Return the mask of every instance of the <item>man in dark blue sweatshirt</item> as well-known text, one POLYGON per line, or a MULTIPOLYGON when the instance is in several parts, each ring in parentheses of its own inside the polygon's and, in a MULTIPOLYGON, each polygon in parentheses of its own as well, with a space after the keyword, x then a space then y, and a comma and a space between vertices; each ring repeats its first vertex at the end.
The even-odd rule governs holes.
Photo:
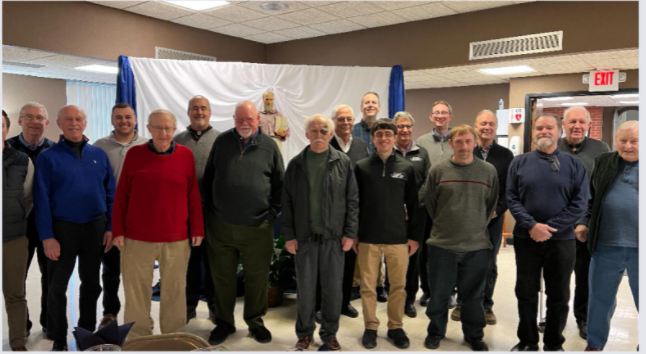
POLYGON ((63 133, 60 138, 59 143, 42 153, 38 158, 34 184, 34 206, 36 214, 36 224, 48 261, 48 271, 49 287, 47 325, 49 338, 54 340, 53 351, 67 351, 67 330, 68 326, 66 312, 67 304, 66 291, 78 257, 79 261, 78 273, 81 280, 79 309, 80 313, 78 326, 93 332, 96 326, 97 300, 101 293, 100 278, 100 266, 103 253, 108 251, 112 247, 111 220, 112 206, 115 190, 115 183, 111 166, 106 153, 102 150, 87 143, 88 139, 83 134, 87 123, 85 112, 77 106, 68 105, 58 111, 57 124, 63 133))
POLYGON ((516 221, 513 233, 517 268, 517 281, 515 291, 517 296, 520 321, 517 332, 520 341, 511 351, 537 351, 539 338, 537 323, 538 294, 540 290, 541 271, 545 282, 547 297, 547 315, 543 341, 545 351, 561 351, 565 339, 562 333, 565 327, 569 309, 570 281, 575 261, 575 245, 574 224, 586 212, 588 193, 588 180, 583 162, 577 157, 561 152, 556 148, 561 131, 558 117, 544 113, 535 119, 533 131, 533 142, 537 150, 515 157, 509 168, 506 188, 509 209, 516 221))

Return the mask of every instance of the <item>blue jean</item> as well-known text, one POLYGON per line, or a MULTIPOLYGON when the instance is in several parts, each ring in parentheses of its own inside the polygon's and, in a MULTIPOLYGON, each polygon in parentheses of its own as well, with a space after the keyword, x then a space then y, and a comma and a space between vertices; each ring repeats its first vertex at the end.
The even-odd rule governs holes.
POLYGON ((604 348, 608 338, 610 327, 610 322, 616 307, 616 296, 624 271, 627 270, 629 283, 637 310, 639 310, 639 248, 633 248, 596 245, 595 254, 592 258, 589 273, 588 325, 587 345, 592 348, 604 348))

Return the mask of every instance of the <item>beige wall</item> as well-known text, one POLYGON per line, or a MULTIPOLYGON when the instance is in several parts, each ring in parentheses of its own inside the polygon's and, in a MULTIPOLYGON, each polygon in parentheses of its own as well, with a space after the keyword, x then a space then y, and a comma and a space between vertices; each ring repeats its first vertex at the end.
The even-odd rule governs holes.
POLYGON ((21 128, 18 123, 18 119, 20 108, 27 102, 34 101, 44 105, 47 109, 50 123, 48 128, 45 133, 45 137, 58 142, 60 130, 56 124, 56 115, 59 109, 66 104, 66 80, 49 79, 26 76, 7 74, 2 74, 2 100, 3 108, 9 116, 11 121, 11 126, 8 137, 12 137, 17 135, 21 132, 21 128))

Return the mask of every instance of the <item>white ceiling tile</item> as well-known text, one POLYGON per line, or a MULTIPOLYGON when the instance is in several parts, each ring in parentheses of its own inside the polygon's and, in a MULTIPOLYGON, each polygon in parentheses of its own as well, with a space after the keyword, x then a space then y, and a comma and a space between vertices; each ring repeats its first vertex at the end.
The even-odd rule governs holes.
POLYGON ((301 1, 300 3, 305 5, 309 7, 317 7, 326 6, 332 4, 340 2, 338 1, 301 1))
POLYGON ((313 37, 322 36, 326 33, 304 26, 300 27, 276 31, 274 32, 294 39, 310 38, 313 37))
POLYGON ((217 18, 200 13, 196 13, 190 15, 172 20, 172 22, 192 27, 203 29, 210 29, 230 24, 233 22, 223 19, 217 18))
POLYGON ((407 20, 414 21, 452 15, 457 13, 456 11, 449 8, 440 3, 430 3, 425 5, 411 7, 395 10, 393 10, 393 13, 407 19, 407 20))
POLYGON ((332 34, 348 32, 360 30, 367 28, 363 26, 345 19, 338 20, 322 23, 309 25, 308 27, 318 30, 327 34, 332 34))
POLYGON ((627 58, 601 59, 589 61, 592 67, 597 68, 602 68, 625 69, 637 69, 639 66, 639 62, 638 57, 629 57, 627 58))
POLYGON ((278 17, 285 20, 297 23, 303 25, 307 25, 320 23, 327 22, 340 19, 338 17, 334 16, 326 12, 314 8, 310 8, 305 10, 297 11, 286 14, 280 15, 278 17))
POLYGON ((130 7, 143 3, 145 1, 90 1, 92 2, 101 5, 120 9, 124 9, 130 7))
POLYGON ((55 55, 47 57, 35 59, 28 62, 28 63, 33 64, 43 65, 56 68, 72 68, 80 66, 93 65, 100 65, 112 67, 117 67, 117 61, 112 61, 97 59, 83 57, 70 55, 55 55))
POLYGON ((241 24, 233 24, 211 29, 209 30, 214 32, 232 36, 239 37, 246 37, 264 32, 265 31, 255 28, 251 27, 241 24))
POLYGON ((417 6, 433 2, 431 1, 371 1, 372 4, 385 10, 391 11, 394 10, 408 7, 417 6))
POLYGON ((404 84, 405 90, 421 89, 428 88, 428 86, 422 84, 410 82, 405 82, 404 84))
POLYGON ((215 17, 223 19, 234 22, 241 22, 253 20, 268 16, 266 14, 249 9, 242 6, 223 6, 225 7, 214 8, 216 9, 202 11, 202 13, 215 17))
POLYGON ((339 17, 344 18, 354 17, 359 16, 363 16, 384 11, 383 9, 374 5, 370 2, 364 1, 349 1, 345 2, 341 2, 317 8, 319 9, 339 17))
POLYGON ((378 13, 365 16, 354 17, 349 19, 351 21, 366 27, 372 28, 376 27, 392 25, 402 23, 408 21, 406 19, 390 12, 382 12, 378 13))
POLYGON ((285 29, 292 28, 300 26, 301 25, 286 20, 275 17, 267 17, 259 19, 245 22, 245 26, 246 25, 267 31, 273 31, 285 29))
POLYGON ((302 10, 310 8, 310 7, 300 2, 292 1, 283 1, 281 2, 289 7, 284 10, 277 11, 267 10, 262 9, 259 5, 263 3, 263 1, 247 1, 239 4, 238 6, 240 6, 271 16, 302 10))
POLYGON ((3 45, 2 50, 2 60, 15 61, 26 61, 44 57, 56 55, 55 53, 48 52, 18 47, 3 45))
POLYGON ((498 7, 512 5, 516 4, 512 1, 443 1, 442 4, 460 13, 470 12, 475 11, 498 7))
POLYGON ((615 58, 634 57, 638 57, 639 53, 639 49, 630 49, 626 50, 619 50, 607 51, 592 53, 579 54, 580 57, 586 61, 598 59, 610 59, 615 58))
POLYGON ((267 44, 272 43, 283 42, 293 40, 293 38, 287 37, 283 35, 271 32, 265 32, 267 33, 262 33, 246 37, 244 38, 246 39, 258 42, 267 44))
POLYGON ((195 12, 190 10, 171 5, 167 3, 161 2, 149 1, 138 5, 124 9, 128 11, 139 14, 164 20, 169 20, 178 18, 183 17, 195 12))

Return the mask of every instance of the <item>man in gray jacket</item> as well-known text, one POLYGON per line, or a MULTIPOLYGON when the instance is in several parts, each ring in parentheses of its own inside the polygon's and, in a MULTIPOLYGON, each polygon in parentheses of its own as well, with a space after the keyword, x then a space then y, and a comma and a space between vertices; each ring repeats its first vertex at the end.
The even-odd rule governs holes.
POLYGON ((358 229, 358 191, 351 161, 345 154, 329 147, 329 142, 332 138, 334 123, 329 118, 317 113, 305 120, 306 137, 310 140, 310 145, 306 148, 290 162, 286 171, 282 200, 282 231, 287 250, 295 256, 298 290, 298 316, 296 324, 296 333, 299 338, 295 348, 306 351, 312 340, 312 336, 316 326, 314 317, 315 311, 317 277, 320 277, 322 293, 321 324, 319 335, 331 351, 342 350, 336 338, 341 310, 342 294, 341 290, 344 267, 344 252, 350 251, 358 229))

